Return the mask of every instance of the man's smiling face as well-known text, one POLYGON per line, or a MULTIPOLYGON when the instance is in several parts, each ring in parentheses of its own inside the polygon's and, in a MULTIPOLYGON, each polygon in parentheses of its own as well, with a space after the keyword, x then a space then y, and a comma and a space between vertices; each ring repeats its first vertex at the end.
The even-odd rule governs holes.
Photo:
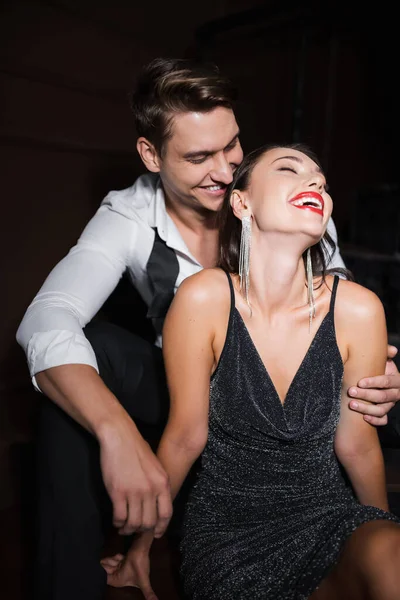
POLYGON ((224 194, 227 186, 231 183, 234 171, 243 159, 243 153, 239 140, 239 128, 232 110, 220 106, 208 112, 195 112, 179 113, 172 118, 172 137, 165 143, 160 163, 160 175, 167 198, 193 208, 201 212, 206 211, 218 211, 221 207, 224 194))

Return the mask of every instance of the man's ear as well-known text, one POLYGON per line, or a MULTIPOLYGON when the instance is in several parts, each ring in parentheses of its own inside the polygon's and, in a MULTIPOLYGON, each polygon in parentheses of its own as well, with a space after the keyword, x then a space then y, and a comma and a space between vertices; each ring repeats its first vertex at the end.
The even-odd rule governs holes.
POLYGON ((232 192, 230 199, 230 203, 234 214, 237 218, 241 220, 243 216, 251 216, 251 211, 247 199, 246 193, 242 191, 234 189, 232 192))
POLYGON ((146 168, 150 171, 155 173, 160 171, 160 158, 154 146, 150 141, 143 137, 139 137, 136 144, 136 147, 140 157, 146 168))

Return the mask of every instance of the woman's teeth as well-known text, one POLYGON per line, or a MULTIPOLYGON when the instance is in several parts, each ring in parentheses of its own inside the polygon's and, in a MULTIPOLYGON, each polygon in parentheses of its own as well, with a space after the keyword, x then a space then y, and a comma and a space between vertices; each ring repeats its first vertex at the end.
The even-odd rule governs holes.
POLYGON ((296 206, 300 206, 309 205, 322 209, 322 203, 316 199, 312 198, 303 198, 293 202, 292 204, 296 206))

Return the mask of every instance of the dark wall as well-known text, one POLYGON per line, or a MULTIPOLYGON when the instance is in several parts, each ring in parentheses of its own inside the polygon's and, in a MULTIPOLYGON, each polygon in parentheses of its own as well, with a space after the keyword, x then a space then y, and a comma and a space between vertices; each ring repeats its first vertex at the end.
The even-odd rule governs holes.
MULTIPOLYGON (((7 316, 1 323, 0 371, 2 395, 1 401, 0 440, 5 453, 15 445, 31 439, 33 416, 37 399, 31 388, 23 354, 15 341, 16 329, 27 305, 49 271, 76 240, 83 226, 95 210, 103 193, 114 185, 128 184, 137 164, 133 150, 132 125, 126 101, 126 91, 132 75, 132 58, 134 51, 132 40, 107 29, 79 19, 60 8, 45 4, 12 2, 2 8, 0 36, 2 40, 0 81, 1 85, 1 117, 0 144, 2 175, 2 282, 4 309, 7 316)), ((2 476, 0 506, 6 506, 18 500, 18 490, 15 486, 14 465, 3 458, 1 462, 2 476)))

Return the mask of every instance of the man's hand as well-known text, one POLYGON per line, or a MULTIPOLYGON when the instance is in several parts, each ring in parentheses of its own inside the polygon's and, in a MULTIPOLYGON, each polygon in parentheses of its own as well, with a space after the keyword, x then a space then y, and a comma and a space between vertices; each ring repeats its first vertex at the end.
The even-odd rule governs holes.
POLYGON ((128 417, 114 426, 109 427, 99 438, 101 466, 104 482, 113 505, 113 523, 121 535, 129 535, 137 531, 154 530, 154 537, 161 537, 165 531, 172 515, 172 503, 168 478, 165 471, 150 447, 139 433, 133 421, 128 417))
POLYGON ((113 521, 120 534, 128 535, 136 531, 154 529, 154 537, 161 537, 166 529, 172 514, 172 503, 168 477, 165 471, 147 443, 143 439, 133 421, 114 395, 106 386, 94 368, 83 364, 73 364, 49 368, 37 374, 37 380, 41 390, 71 417, 95 436, 99 444, 101 467, 104 484, 113 504, 113 521))
POLYGON ((385 375, 364 378, 358 382, 357 386, 349 387, 348 394, 353 398, 357 398, 357 400, 351 400, 349 404, 350 408, 364 415, 364 419, 371 424, 377 426, 386 425, 388 421, 387 413, 392 409, 394 405, 400 398, 400 374, 393 360, 399 350, 393 346, 388 346, 388 359, 386 364, 385 375))

